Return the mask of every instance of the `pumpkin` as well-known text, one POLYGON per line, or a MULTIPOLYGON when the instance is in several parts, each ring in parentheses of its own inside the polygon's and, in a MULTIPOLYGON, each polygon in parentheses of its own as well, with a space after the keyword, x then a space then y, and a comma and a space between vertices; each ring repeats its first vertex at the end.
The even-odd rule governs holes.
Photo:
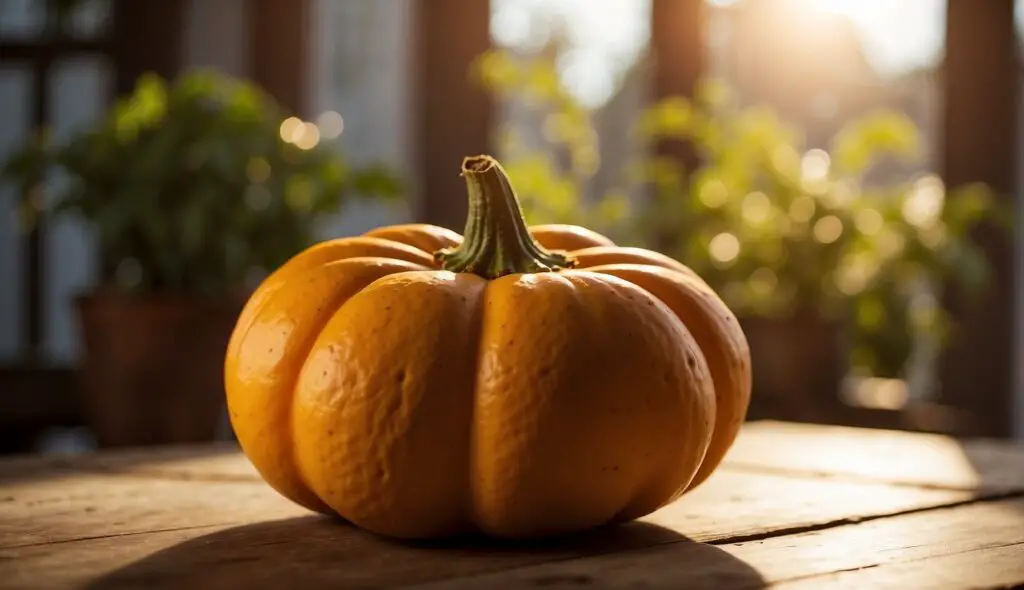
POLYGON ((750 395, 750 359, 746 340, 732 313, 707 284, 681 263, 650 250, 618 247, 602 235, 580 227, 561 225, 528 227, 506 173, 493 157, 467 157, 462 170, 469 192, 469 215, 464 238, 451 230, 424 224, 395 225, 314 245, 280 267, 256 289, 240 315, 225 358, 225 383, 230 419, 242 449, 265 480, 282 495, 314 511, 338 515, 360 527, 385 536, 417 539, 476 532, 511 539, 563 534, 642 517, 702 483, 720 463, 744 419, 750 395))

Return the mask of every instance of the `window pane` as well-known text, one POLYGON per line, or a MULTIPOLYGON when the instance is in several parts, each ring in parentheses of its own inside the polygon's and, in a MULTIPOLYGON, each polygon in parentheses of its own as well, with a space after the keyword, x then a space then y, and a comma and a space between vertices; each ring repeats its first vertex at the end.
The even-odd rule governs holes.
MULTIPOLYGON (((0 364, 16 362, 21 351, 23 340, 24 297, 22 233, 17 204, 20 197, 16 188, 7 183, 0 183, 0 364)), ((31 119, 31 71, 27 68, 2 67, 0 71, 0 161, 4 161, 28 137, 28 123, 31 119)))
MULTIPOLYGON (((411 79, 408 55, 411 30, 412 4, 411 0, 317 0, 314 12, 314 62, 312 118, 326 124, 321 126, 334 130, 324 136, 337 135, 334 140, 354 164, 384 163, 403 172, 408 178, 412 124, 408 113, 409 91, 411 79)), ((370 202, 351 204, 327 221, 323 230, 325 236, 359 233, 376 226, 401 221, 393 210, 370 202)))
POLYGON ((42 0, 0 0, 0 39, 19 40, 30 39, 39 35, 44 28, 46 15, 45 4, 42 0))
POLYGON ((650 39, 651 6, 649 0, 492 0, 491 32, 499 57, 482 72, 498 103, 498 152, 519 187, 519 194, 531 223, 565 222, 586 223, 580 212, 579 202, 605 196, 612 191, 626 199, 636 196, 634 187, 622 185, 622 172, 644 147, 630 131, 647 100, 647 72, 643 66, 650 39), (567 195, 530 188, 540 173, 532 163, 539 155, 558 166, 557 179, 545 178, 544 186, 572 186, 567 195), (566 121, 579 119, 566 110, 585 112, 587 130, 566 121), (551 96, 549 75, 572 106, 551 96), (500 70, 510 65, 517 74, 505 77, 500 70))
POLYGON ((219 0, 215 3, 204 0, 188 0, 187 19, 184 36, 184 63, 190 68, 214 68, 232 76, 245 77, 247 68, 246 59, 246 0, 219 0))
POLYGON ((72 36, 82 38, 93 38, 101 36, 107 32, 111 19, 111 0, 86 0, 78 2, 70 17, 69 28, 72 36))
MULTIPOLYGON (((48 225, 45 240, 44 308, 45 318, 44 353, 47 360, 59 364, 66 364, 75 361, 78 348, 77 324, 74 307, 74 298, 90 288, 96 280, 99 262, 93 232, 84 221, 65 217, 53 221, 48 225)), ((112 78, 108 64, 101 58, 74 58, 58 63, 51 74, 50 85, 53 100, 49 114, 55 138, 59 141, 96 120, 102 113, 107 104, 108 89, 112 78)), ((64 179, 56 176, 48 180, 55 187, 60 186, 64 179)))

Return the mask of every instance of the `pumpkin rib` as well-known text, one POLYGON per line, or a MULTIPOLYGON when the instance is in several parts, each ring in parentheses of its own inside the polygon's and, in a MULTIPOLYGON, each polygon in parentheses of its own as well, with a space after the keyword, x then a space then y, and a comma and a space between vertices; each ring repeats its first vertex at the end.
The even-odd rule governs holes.
POLYGON ((381 227, 365 232, 362 236, 386 239, 414 247, 432 256, 437 251, 447 248, 456 247, 462 243, 462 236, 453 230, 432 224, 409 223, 381 227))
MULTIPOLYGON (((272 387, 274 392, 268 398, 272 403, 276 397, 282 406, 276 411, 263 408, 271 416, 257 425, 254 436, 272 436, 276 442, 270 446, 277 447, 274 457, 255 452, 262 443, 249 440, 249 428, 237 423, 236 414, 240 404, 244 409, 247 400, 238 398, 250 388, 229 379, 227 388, 230 415, 240 442, 257 469, 279 492, 300 504, 318 512, 331 513, 330 509, 308 485, 294 453, 294 427, 292 423, 294 392, 299 372, 293 369, 291 362, 281 359, 283 365, 266 369, 282 376, 281 381, 264 387, 272 387), (269 434, 258 434, 272 424, 269 434)), ((251 298, 254 304, 247 322, 238 324, 229 344, 229 357, 237 364, 243 356, 243 347, 256 345, 249 342, 261 316, 272 311, 274 306, 282 306, 281 296, 292 296, 294 286, 327 274, 335 276, 320 302, 320 316, 327 316, 332 307, 339 306, 339 299, 348 298, 380 278, 402 272, 429 270, 412 262, 372 257, 337 260, 276 276, 273 280, 268 279, 258 290, 265 295, 260 298, 251 298), (362 278, 370 279, 363 285, 358 285, 362 278), (359 277, 360 266, 364 274, 359 277)), ((315 339, 323 328, 322 317, 312 315, 305 318, 309 327, 306 339, 299 342, 286 342, 291 354, 287 357, 302 366, 315 339)), ((226 373, 232 373, 226 365, 226 373)))
POLYGON ((632 264, 610 264, 589 268, 588 271, 616 276, 639 286, 666 304, 672 311, 694 334, 695 339, 708 361, 715 387, 716 407, 716 424, 706 458, 695 477, 685 491, 689 491, 703 483, 718 466, 735 440, 748 408, 751 391, 751 377, 748 345, 736 318, 725 304, 706 284, 687 275, 656 267, 632 264))
MULTIPOLYGON (((292 431, 287 435, 292 447, 292 461, 300 480, 307 490, 319 500, 330 513, 341 515, 327 504, 320 494, 311 484, 303 462, 297 451, 294 434, 295 428, 294 420, 297 389, 305 366, 309 361, 310 353, 331 320, 356 295, 370 288, 380 281, 408 272, 421 272, 432 270, 419 264, 419 266, 380 275, 348 293, 334 293, 334 298, 322 305, 327 309, 334 311, 317 323, 318 328, 311 331, 299 348, 302 352, 300 358, 304 359, 297 371, 291 372, 291 384, 287 389, 290 393, 288 424, 292 431)), ((354 257, 334 261, 308 271, 321 273, 331 267, 353 261, 361 263, 383 261, 395 262, 393 260, 376 257, 354 257)))
POLYGON ((482 341, 486 351, 480 361, 474 457, 478 486, 473 489, 479 526, 487 534, 510 538, 553 534, 608 524, 612 516, 646 514, 667 502, 673 493, 694 478, 710 439, 714 408, 714 391, 699 349, 678 318, 654 296, 620 278, 586 271, 506 276, 491 282, 482 341), (677 347, 688 352, 690 362, 673 354, 677 347), (603 337, 611 331, 620 337, 603 337))
POLYGON ((437 265, 431 255, 411 245, 383 238, 362 235, 338 238, 320 243, 308 248, 291 259, 271 275, 285 275, 308 268, 339 260, 356 258, 373 257, 406 261, 422 265, 430 269, 436 269, 437 265))
POLYGON ((612 240, 597 232, 581 226, 566 224, 543 224, 529 227, 529 231, 536 241, 545 248, 553 250, 572 251, 592 247, 612 247, 616 246, 612 240))
POLYGON ((613 518, 611 522, 625 522, 648 514, 672 502, 688 489, 705 464, 705 458, 716 428, 717 397, 715 393, 715 388, 706 357, 697 339, 688 326, 671 307, 643 286, 611 273, 597 272, 589 268, 584 271, 576 271, 596 274, 611 282, 624 297, 629 295, 621 292, 629 290, 647 297, 648 305, 660 308, 664 315, 663 319, 671 323, 683 336, 683 341, 688 350, 682 351, 683 356, 692 356, 694 365, 688 365, 693 373, 700 376, 698 381, 710 383, 710 390, 706 387, 695 393, 705 398, 699 406, 710 407, 706 417, 710 423, 705 425, 707 433, 698 453, 699 457, 689 478, 659 502, 647 500, 643 495, 656 487, 657 481, 665 476, 665 469, 653 469, 646 482, 638 483, 634 495, 613 518))
POLYGON ((576 270, 587 270, 596 266, 611 264, 638 264, 664 268, 679 272, 703 282, 696 272, 675 259, 658 252, 641 248, 615 246, 611 247, 599 246, 569 252, 569 256, 576 261, 576 270))
POLYGON ((369 285, 342 304, 326 322, 299 373, 295 396, 297 422, 305 426, 295 434, 300 460, 313 491, 340 516, 368 530, 383 530, 400 539, 444 536, 468 529, 468 490, 465 484, 469 429, 468 415, 473 394, 467 383, 471 380, 474 318, 472 291, 483 291, 486 282, 476 276, 432 271, 391 274, 369 285), (375 338, 374 347, 363 344, 369 337, 375 338), (390 309, 390 314, 374 311, 383 308, 390 309))

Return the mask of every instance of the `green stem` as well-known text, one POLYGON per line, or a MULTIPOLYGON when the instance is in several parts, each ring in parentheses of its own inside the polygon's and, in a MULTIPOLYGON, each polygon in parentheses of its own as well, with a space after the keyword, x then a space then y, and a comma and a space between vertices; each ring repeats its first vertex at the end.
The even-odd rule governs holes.
POLYGON ((434 255, 442 264, 442 268, 449 271, 474 273, 487 279, 494 279, 508 274, 545 272, 573 267, 572 260, 560 254, 548 251, 535 241, 529 232, 518 200, 505 171, 494 157, 483 155, 463 159, 462 174, 466 181, 469 200, 469 208, 463 243, 457 248, 439 251, 434 255))

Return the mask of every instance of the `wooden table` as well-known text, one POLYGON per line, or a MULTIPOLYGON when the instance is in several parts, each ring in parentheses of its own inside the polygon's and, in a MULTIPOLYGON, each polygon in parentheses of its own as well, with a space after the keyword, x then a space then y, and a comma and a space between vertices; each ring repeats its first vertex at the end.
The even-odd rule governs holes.
POLYGON ((958 442, 941 436, 767 422, 749 423, 721 470, 698 490, 640 522, 569 539, 523 544, 463 540, 440 543, 395 543, 369 535, 338 521, 313 515, 284 500, 266 486, 233 446, 102 453, 71 458, 17 458, 0 462, 0 588, 376 588, 380 587, 478 589, 523 588, 746 588, 776 585, 788 588, 974 588, 1024 585, 1024 448, 991 441, 958 442))

